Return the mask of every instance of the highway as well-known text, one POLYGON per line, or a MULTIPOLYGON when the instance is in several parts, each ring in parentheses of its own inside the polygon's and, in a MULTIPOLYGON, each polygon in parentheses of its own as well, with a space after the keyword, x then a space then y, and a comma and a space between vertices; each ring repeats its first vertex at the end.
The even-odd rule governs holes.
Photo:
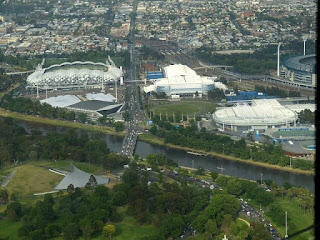
MULTIPOLYGON (((134 42, 135 42, 133 33, 135 21, 135 19, 131 18, 129 38, 129 46, 131 66, 128 70, 128 78, 124 80, 127 84, 130 98, 126 100, 127 107, 129 114, 129 119, 126 125, 126 135, 123 141, 121 149, 120 154, 128 156, 130 158, 132 158, 134 154, 136 144, 139 131, 141 132, 141 128, 139 126, 139 121, 144 121, 144 115, 142 110, 140 104, 138 88, 136 84, 133 80, 137 79, 136 78, 136 56, 134 42)), ((137 3, 136 0, 133 4, 133 12, 137 11, 136 10, 137 3)))

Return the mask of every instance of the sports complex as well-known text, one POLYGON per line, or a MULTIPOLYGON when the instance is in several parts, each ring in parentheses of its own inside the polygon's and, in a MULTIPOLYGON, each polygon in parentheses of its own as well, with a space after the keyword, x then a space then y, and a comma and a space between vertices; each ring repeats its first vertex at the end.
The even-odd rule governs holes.
POLYGON ((26 89, 49 90, 76 90, 84 88, 86 89, 103 87, 103 83, 108 83, 120 80, 123 74, 121 67, 117 68, 110 57, 105 63, 97 63, 89 61, 83 62, 78 61, 74 62, 66 62, 61 64, 53 65, 47 68, 43 68, 39 64, 35 71, 35 72, 28 76, 26 89))
POLYGON ((168 96, 175 97, 186 97, 191 96, 195 97, 196 91, 200 97, 216 87, 227 89, 225 85, 219 82, 214 82, 218 77, 212 77, 200 76, 192 69, 185 65, 177 64, 173 64, 175 65, 170 65, 163 68, 163 74, 159 74, 160 78, 153 78, 149 79, 154 83, 151 85, 143 88, 146 93, 154 92, 159 93, 164 93, 168 96))
POLYGON ((285 60, 280 73, 280 78, 283 79, 298 83, 312 86, 316 86, 316 55, 314 54, 310 54, 308 55, 298 56, 290 58, 289 58, 285 60))
POLYGON ((256 99, 252 100, 251 104, 246 102, 240 102, 236 103, 233 107, 226 107, 218 110, 212 114, 213 119, 218 126, 223 130, 242 131, 263 130, 273 128, 287 127, 295 125, 297 121, 298 117, 297 113, 280 104, 276 99, 256 99))

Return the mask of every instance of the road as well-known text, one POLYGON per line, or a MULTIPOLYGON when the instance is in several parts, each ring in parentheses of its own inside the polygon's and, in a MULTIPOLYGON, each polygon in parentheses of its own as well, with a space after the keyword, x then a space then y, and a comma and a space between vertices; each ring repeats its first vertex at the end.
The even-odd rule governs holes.
MULTIPOLYGON (((126 100, 127 107, 129 115, 129 119, 126 123, 126 131, 127 133, 123 141, 122 147, 120 153, 127 156, 131 159, 133 157, 138 135, 141 130, 139 126, 139 122, 144 120, 144 116, 140 102, 139 96, 140 96, 139 90, 135 82, 131 82, 136 79, 136 56, 134 43, 135 41, 133 33, 135 23, 135 19, 131 18, 130 26, 129 41, 129 46, 131 66, 128 70, 127 79, 125 79, 125 83, 127 81, 128 91, 130 98, 126 100)), ((137 1, 134 1, 133 6, 133 13, 135 13, 137 5, 137 1)))

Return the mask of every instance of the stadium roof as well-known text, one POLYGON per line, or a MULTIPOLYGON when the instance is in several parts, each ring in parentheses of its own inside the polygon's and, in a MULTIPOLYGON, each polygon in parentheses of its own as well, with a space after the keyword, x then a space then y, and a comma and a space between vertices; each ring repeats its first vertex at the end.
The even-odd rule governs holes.
POLYGON ((164 76, 167 78, 182 76, 197 76, 196 72, 187 66, 179 64, 173 64, 175 65, 171 65, 164 67, 164 76))
POLYGON ((90 100, 96 100, 108 102, 113 102, 117 99, 109 93, 108 94, 100 93, 88 93, 87 95, 86 93, 86 98, 90 100))
POLYGON ((295 121, 297 118, 297 114, 283 106, 275 99, 260 99, 258 100, 253 100, 251 105, 244 103, 238 103, 231 107, 224 108, 217 111, 213 113, 213 118, 216 122, 221 123, 233 125, 240 125, 244 126, 257 125, 280 124, 289 123, 295 121))
POLYGON ((81 100, 77 97, 74 95, 61 95, 63 96, 59 96, 47 98, 40 101, 42 103, 46 103, 52 106, 53 107, 58 107, 62 108, 67 106, 81 102, 81 100))
POLYGON ((81 62, 77 61, 71 63, 67 62, 57 65, 53 65, 47 68, 42 69, 41 66, 38 66, 35 72, 28 76, 27 81, 28 85, 32 86, 47 87, 53 86, 76 85, 83 85, 87 83, 100 83, 104 81, 109 81, 117 79, 122 76, 122 70, 113 65, 106 64, 102 63, 86 62, 81 62), (89 66, 99 66, 105 67, 105 71, 95 69, 91 70, 89 66), (69 68, 65 69, 66 65, 69 68))
POLYGON ((98 111, 106 110, 123 105, 121 104, 108 102, 96 100, 91 100, 89 101, 85 101, 74 104, 69 106, 69 108, 73 108, 85 110, 98 111))

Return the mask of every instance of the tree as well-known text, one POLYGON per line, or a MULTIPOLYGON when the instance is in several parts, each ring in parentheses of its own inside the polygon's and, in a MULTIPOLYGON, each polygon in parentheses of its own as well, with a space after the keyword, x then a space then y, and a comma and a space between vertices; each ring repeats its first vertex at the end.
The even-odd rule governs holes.
POLYGON ((209 233, 212 238, 214 235, 218 235, 219 233, 219 229, 215 220, 209 219, 205 225, 205 229, 206 233, 209 233))
POLYGON ((264 226, 264 224, 260 222, 253 222, 250 227, 249 235, 250 235, 252 240, 269 240, 271 237, 271 235, 264 226))
POLYGON ((241 183, 238 179, 234 178, 229 180, 226 186, 226 188, 228 192, 229 193, 237 196, 241 195, 242 191, 243 193, 243 188, 241 183))
POLYGON ((126 111, 122 113, 122 118, 123 116, 124 121, 128 122, 130 119, 130 115, 128 111, 126 111))
POLYGON ((197 230, 197 231, 203 233, 205 229, 205 225, 208 220, 208 216, 202 214, 200 215, 199 215, 193 220, 192 224, 193 228, 197 230))
POLYGON ((124 130, 125 128, 124 123, 122 122, 114 122, 113 125, 115 128, 116 132, 120 132, 124 130))
POLYGON ((80 234, 80 230, 78 225, 75 223, 69 223, 65 228, 63 232, 63 235, 64 239, 69 240, 73 240, 77 239, 80 234))
POLYGON ((75 185, 72 184, 68 185, 67 190, 68 193, 70 193, 74 192, 74 186, 75 185))
POLYGON ((96 186, 98 184, 96 178, 95 179, 94 175, 90 175, 89 182, 91 187, 92 186, 96 186))
POLYGON ((78 115, 78 118, 81 123, 85 123, 87 120, 87 114, 85 113, 80 112, 78 115))
POLYGON ((219 175, 217 172, 212 171, 210 174, 211 177, 214 182, 219 175))
POLYGON ((9 194, 7 190, 8 189, 0 189, 0 199, 5 203, 7 203, 8 202, 9 194))
POLYGON ((122 181, 126 184, 131 185, 129 186, 134 186, 138 184, 139 178, 139 177, 136 171, 130 169, 128 170, 123 174, 121 178, 122 178, 122 181))
POLYGON ((173 214, 167 214, 169 215, 165 215, 162 221, 162 226, 161 224, 160 230, 167 240, 168 236, 169 237, 177 238, 178 237, 185 226, 185 223, 181 215, 173 214))
POLYGON ((112 235, 114 235, 116 231, 116 227, 115 226, 111 224, 108 224, 103 227, 103 232, 104 234, 109 236, 110 240, 112 237, 112 235))
POLYGON ((80 228, 85 239, 91 238, 90 237, 94 231, 94 228, 93 228, 90 220, 86 218, 85 218, 80 221, 80 228))

